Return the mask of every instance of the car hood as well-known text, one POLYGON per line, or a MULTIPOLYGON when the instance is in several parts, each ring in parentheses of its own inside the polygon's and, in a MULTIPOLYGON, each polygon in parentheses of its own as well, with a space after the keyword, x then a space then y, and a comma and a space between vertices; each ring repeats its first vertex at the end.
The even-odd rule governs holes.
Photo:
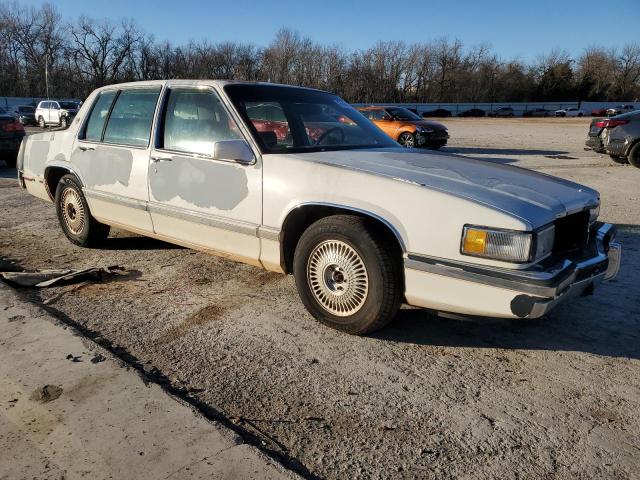
POLYGON ((489 206, 519 218, 534 229, 564 216, 599 204, 599 195, 597 191, 569 181, 517 167, 441 153, 425 153, 402 148, 333 151, 299 154, 300 159, 382 176, 421 187, 439 191, 489 206))
POLYGON ((415 121, 407 121, 403 123, 405 123, 414 125, 418 125, 423 127, 435 130, 446 130, 447 128, 446 126, 441 123, 435 121, 425 120, 419 120, 415 121))

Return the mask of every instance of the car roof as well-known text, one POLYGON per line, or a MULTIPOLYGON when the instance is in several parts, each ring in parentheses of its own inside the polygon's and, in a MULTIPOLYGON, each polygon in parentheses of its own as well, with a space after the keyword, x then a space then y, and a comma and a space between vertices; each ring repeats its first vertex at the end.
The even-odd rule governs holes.
POLYGON ((232 80, 208 79, 169 79, 167 80, 156 80, 131 82, 112 84, 101 87, 96 91, 101 91, 116 90, 126 88, 161 87, 165 85, 194 86, 214 86, 223 87, 227 85, 254 85, 273 86, 293 88, 318 92, 331 93, 323 90, 307 87, 267 82, 232 80))

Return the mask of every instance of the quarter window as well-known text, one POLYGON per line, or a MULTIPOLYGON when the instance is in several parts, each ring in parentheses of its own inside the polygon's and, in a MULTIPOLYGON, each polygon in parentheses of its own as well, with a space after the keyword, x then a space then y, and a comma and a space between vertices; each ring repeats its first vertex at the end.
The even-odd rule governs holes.
POLYGON ((110 143, 134 146, 148 146, 155 109, 160 91, 159 89, 148 90, 136 89, 122 91, 116 100, 115 104, 109 117, 103 140, 106 143, 110 143))
POLYGON ((206 155, 213 155, 214 142, 226 140, 242 139, 236 123, 228 115, 217 95, 209 90, 192 90, 172 89, 169 94, 164 114, 163 124, 164 126, 159 147, 168 150, 206 155))
POLYGON ((102 134, 107 116, 117 92, 113 91, 108 91, 100 94, 94 105, 86 126, 85 129, 84 139, 97 142, 101 141, 102 134))

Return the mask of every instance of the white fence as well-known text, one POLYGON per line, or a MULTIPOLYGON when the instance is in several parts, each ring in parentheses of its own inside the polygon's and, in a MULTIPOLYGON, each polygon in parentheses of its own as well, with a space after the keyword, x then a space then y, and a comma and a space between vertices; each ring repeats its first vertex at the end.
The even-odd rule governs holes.
POLYGON ((640 109, 640 102, 589 102, 570 101, 566 102, 535 102, 521 103, 517 102, 511 103, 380 103, 370 104, 358 103, 353 106, 374 106, 392 105, 415 109, 420 113, 431 111, 438 109, 445 109, 451 112, 454 117, 460 113, 473 108, 481 109, 487 113, 498 110, 499 108, 508 107, 513 108, 515 116, 520 116, 526 111, 538 108, 543 108, 553 113, 557 110, 574 107, 578 107, 588 116, 594 110, 598 108, 609 108, 624 104, 629 104, 634 105, 636 110, 640 109))

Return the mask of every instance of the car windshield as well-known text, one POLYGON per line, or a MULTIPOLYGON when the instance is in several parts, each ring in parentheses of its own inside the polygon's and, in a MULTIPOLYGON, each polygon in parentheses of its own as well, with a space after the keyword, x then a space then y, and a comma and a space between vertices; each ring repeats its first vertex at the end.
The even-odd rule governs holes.
POLYGON ((339 97, 326 92, 300 88, 270 85, 231 84, 225 87, 226 92, 249 128, 264 153, 288 153, 367 148, 397 147, 398 145, 361 114, 339 97))
POLYGON ((34 107, 30 106, 21 106, 17 108, 17 111, 21 113, 34 113, 35 109, 34 107))
POLYGON ((59 102, 61 108, 64 109, 77 109, 78 104, 74 102, 59 102))
POLYGON ((396 120, 411 121, 422 120, 421 117, 405 108, 395 107, 393 108, 386 108, 386 111, 392 115, 396 120))

